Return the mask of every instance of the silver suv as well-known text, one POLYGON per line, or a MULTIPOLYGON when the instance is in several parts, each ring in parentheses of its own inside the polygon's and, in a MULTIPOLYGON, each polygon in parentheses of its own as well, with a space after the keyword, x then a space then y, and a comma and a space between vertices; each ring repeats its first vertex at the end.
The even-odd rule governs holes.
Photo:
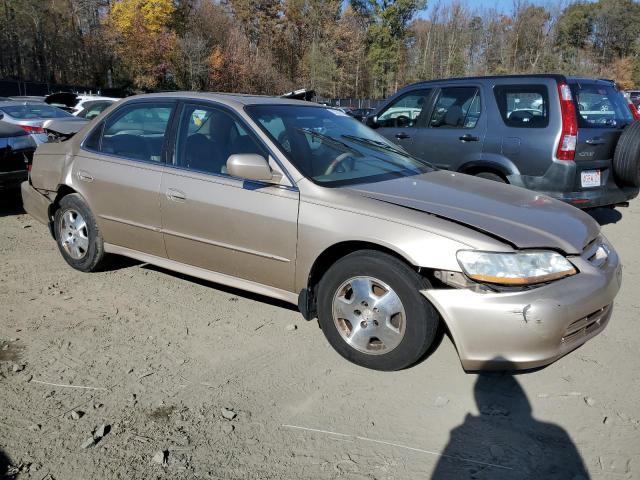
POLYGON ((372 115, 365 119, 365 123, 412 154, 441 168, 470 174, 535 190, 582 208, 621 204, 637 196, 640 185, 640 122, 634 122, 640 115, 612 81, 567 77, 560 75, 516 75, 510 76, 463 78, 422 82, 409 85, 390 98, 372 115))

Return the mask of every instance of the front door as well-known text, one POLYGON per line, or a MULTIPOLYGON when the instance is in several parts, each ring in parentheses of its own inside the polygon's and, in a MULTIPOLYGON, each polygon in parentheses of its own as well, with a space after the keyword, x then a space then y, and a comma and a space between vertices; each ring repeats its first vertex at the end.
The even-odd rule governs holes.
MULTIPOLYGON (((161 192, 162 223, 168 258, 179 262, 289 291, 293 289, 297 235, 297 221, 299 196, 296 189, 282 185, 246 181, 226 174, 226 161, 231 154, 254 153, 269 157, 268 151, 235 114, 225 108, 207 104, 184 104, 180 115, 172 164, 167 167, 162 179, 161 192)), ((272 160, 272 168, 278 168, 272 160)))
POLYGON ((416 155, 419 159, 421 156, 415 150, 414 143, 418 126, 424 115, 429 110, 429 101, 431 93, 431 89, 419 89, 408 92, 394 100, 388 105, 377 115, 375 127, 378 133, 382 135, 392 142, 401 146, 410 153, 416 155))
POLYGON ((85 199, 95 216, 104 238, 105 242, 158 256, 165 257, 165 250, 162 235, 159 202, 159 192, 163 168, 163 151, 167 127, 175 104, 170 102, 157 102, 142 101, 128 104, 114 111, 89 134, 75 158, 72 170, 74 185, 85 199))
POLYGON ((419 123, 410 152, 416 156, 430 162, 440 168, 456 171, 463 165, 481 158, 484 138, 486 133, 486 114, 482 115, 482 105, 479 87, 474 86, 441 87, 437 92, 434 105, 429 116, 424 123, 419 123))

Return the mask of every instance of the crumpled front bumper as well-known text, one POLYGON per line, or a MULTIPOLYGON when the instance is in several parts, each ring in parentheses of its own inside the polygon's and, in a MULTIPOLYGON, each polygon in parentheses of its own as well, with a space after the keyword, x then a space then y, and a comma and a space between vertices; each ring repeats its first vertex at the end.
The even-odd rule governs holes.
POLYGON ((590 260, 590 252, 570 259, 579 270, 578 274, 532 290, 503 293, 481 293, 466 289, 425 290, 421 292, 437 309, 446 323, 453 338, 464 370, 507 369, 528 369, 547 365, 583 344, 603 330, 611 317, 614 299, 620 289, 622 268, 615 250, 603 240, 610 250, 607 262, 601 266, 594 265, 590 260))

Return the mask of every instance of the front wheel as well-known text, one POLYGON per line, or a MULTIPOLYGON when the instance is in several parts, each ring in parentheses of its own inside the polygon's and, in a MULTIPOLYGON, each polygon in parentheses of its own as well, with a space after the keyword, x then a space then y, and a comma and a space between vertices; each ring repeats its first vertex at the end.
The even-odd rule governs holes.
POLYGON ((97 271, 104 265, 105 255, 102 236, 94 217, 84 199, 78 194, 69 194, 61 199, 54 218, 54 231, 59 250, 67 263, 75 269, 85 272, 97 271))
POLYGON ((378 370, 398 370, 413 364, 421 358, 433 342, 440 318, 434 308, 419 291, 430 287, 427 281, 403 262, 388 254, 371 250, 363 250, 346 256, 334 264, 321 279, 318 292, 318 316, 321 327, 328 341, 338 353, 355 364, 378 370))

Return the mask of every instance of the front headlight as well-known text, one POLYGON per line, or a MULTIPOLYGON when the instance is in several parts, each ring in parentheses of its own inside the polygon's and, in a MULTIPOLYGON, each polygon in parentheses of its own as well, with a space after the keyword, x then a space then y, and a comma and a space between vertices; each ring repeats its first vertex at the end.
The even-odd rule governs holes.
POLYGON ((552 251, 528 251, 509 253, 499 253, 470 250, 462 250, 457 252, 457 259, 465 274, 470 278, 479 282, 507 285, 527 285, 551 281, 576 274, 577 270, 564 256, 552 251))

